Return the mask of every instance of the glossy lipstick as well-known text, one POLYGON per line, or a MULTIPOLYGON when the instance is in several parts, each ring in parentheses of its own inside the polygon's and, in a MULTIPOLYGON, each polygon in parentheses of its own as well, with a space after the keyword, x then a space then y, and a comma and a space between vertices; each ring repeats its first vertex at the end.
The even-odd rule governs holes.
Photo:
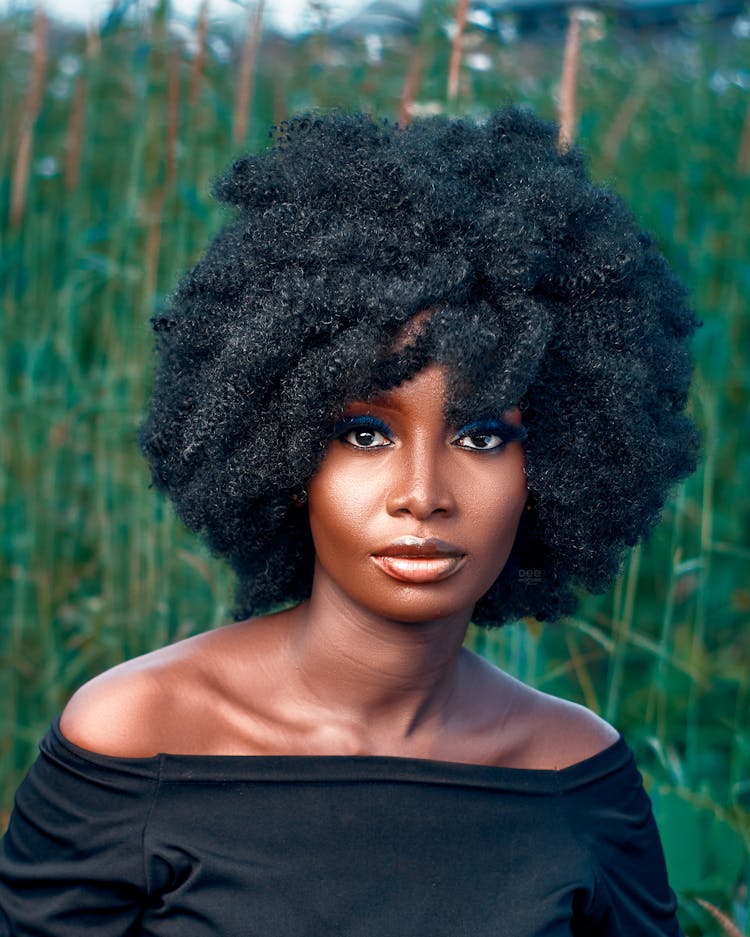
POLYGON ((449 577, 464 565, 466 556, 458 546, 436 538, 421 538, 414 536, 404 536, 375 551, 372 555, 373 561, 390 577, 403 582, 419 584, 437 582, 449 577))

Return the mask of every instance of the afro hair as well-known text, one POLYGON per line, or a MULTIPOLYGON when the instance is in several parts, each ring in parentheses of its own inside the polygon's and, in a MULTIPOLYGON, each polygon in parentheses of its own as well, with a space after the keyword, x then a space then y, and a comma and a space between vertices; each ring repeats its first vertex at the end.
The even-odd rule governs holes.
POLYGON ((343 404, 401 384, 432 360, 446 365, 454 377, 446 415, 452 420, 496 414, 520 402, 524 412, 529 500, 509 560, 496 582, 477 604, 472 620, 489 627, 526 616, 549 621, 575 610, 578 590, 602 591, 617 574, 625 550, 647 535, 657 520, 671 485, 694 469, 699 448, 698 431, 684 412, 692 368, 686 341, 698 324, 677 278, 617 195, 588 181, 581 152, 557 148, 557 128, 523 108, 507 107, 483 123, 443 118, 418 119, 406 129, 362 115, 301 116, 273 129, 274 143, 265 153, 241 157, 215 185, 215 195, 237 211, 178 287, 167 310, 152 321, 157 334, 158 369, 151 407, 140 434, 156 487, 170 496, 181 519, 232 565, 238 577, 236 617, 255 614, 310 595, 314 554, 306 513, 294 495, 318 467, 343 404), (395 354, 394 342, 411 318, 427 308, 434 311, 412 344, 395 354))

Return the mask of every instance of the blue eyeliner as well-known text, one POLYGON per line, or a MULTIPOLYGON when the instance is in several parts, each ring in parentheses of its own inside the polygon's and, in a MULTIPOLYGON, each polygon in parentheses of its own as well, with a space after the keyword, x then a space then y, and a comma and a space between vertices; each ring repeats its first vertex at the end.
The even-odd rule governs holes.
MULTIPOLYGON (((517 441, 523 441, 528 437, 527 429, 522 425, 515 425, 509 424, 497 418, 489 418, 482 420, 476 420, 464 425, 455 433, 453 438, 457 439, 465 436, 496 435, 505 443, 517 441)), ((335 424, 331 434, 331 438, 339 438, 354 428, 365 427, 374 429, 390 440, 392 433, 390 428, 383 420, 367 413, 343 418, 335 424)))
POLYGON ((338 421, 333 428, 332 437, 337 438, 341 436, 353 428, 360 426, 364 426, 373 428, 389 439, 391 435, 391 430, 383 421, 376 417, 371 415, 363 414, 344 418, 338 421))
POLYGON ((454 438, 460 438, 466 436, 475 436, 491 434, 499 436, 505 443, 517 441, 524 441, 528 435, 527 429, 522 425, 515 425, 509 424, 497 418, 491 418, 483 420, 474 421, 463 426, 459 429, 454 438))

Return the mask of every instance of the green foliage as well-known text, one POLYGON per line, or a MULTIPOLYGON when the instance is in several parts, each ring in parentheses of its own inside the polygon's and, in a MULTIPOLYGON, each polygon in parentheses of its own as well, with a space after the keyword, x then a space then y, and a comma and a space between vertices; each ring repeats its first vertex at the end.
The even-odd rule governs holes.
MULTIPOLYGON (((22 130, 30 111, 31 20, 18 14, 0 21, 1 122, 5 132, 0 143, 0 493, 3 499, 0 537, 0 796, 5 809, 45 727, 78 684, 122 659, 225 621, 232 592, 228 575, 184 530, 151 490, 134 442, 152 371, 148 319, 223 219, 208 197, 210 181, 235 154, 231 131, 243 51, 228 28, 210 23, 202 65, 196 25, 175 23, 165 2, 151 21, 123 20, 96 34, 52 29, 28 164, 28 188, 19 223, 12 222, 12 195, 23 163, 22 130)), ((610 595, 586 598, 576 619, 555 627, 528 623, 494 633, 471 632, 472 645, 524 679, 554 693, 581 700, 617 724, 635 750, 652 794, 686 931, 692 935, 721 933, 694 898, 708 899, 745 927, 750 843, 750 493, 750 393, 748 292, 750 288, 750 130, 746 30, 692 21, 675 30, 635 37, 617 31, 599 16, 584 23, 578 90, 580 140, 590 152, 593 175, 623 194, 689 284, 704 325, 695 342, 697 374, 692 406, 704 434, 704 458, 698 472, 676 492, 651 540, 633 552, 610 595)), ((445 100, 453 4, 432 0, 416 32, 380 37, 382 45, 316 31, 293 42, 267 33, 259 47, 245 149, 266 145, 268 125, 302 109, 342 107, 396 117, 409 70, 417 79, 412 113, 458 113, 481 117, 506 100, 528 103, 544 116, 554 117, 563 36, 513 40, 513 22, 504 21, 505 42, 477 26, 468 26, 457 101, 445 100)))
POLYGON ((720 814, 711 801, 701 803, 685 794, 670 790, 662 793, 658 788, 653 793, 655 809, 660 819, 660 829, 664 839, 672 885, 676 890, 701 894, 720 893, 725 882, 739 880, 742 874, 745 855, 745 843, 730 821, 720 814))

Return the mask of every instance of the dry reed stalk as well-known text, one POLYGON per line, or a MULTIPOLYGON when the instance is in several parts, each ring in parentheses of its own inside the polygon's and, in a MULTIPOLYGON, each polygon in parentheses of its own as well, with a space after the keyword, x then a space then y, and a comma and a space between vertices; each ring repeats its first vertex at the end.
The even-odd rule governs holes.
POLYGON ((737 169, 744 174, 750 171, 750 102, 746 111, 741 139, 740 145, 737 158, 737 169))
POLYGON ((40 6, 35 9, 32 26, 32 55, 29 82, 22 109, 21 124, 18 135, 19 142, 12 173, 10 218, 13 228, 19 225, 25 210, 32 150, 34 126, 42 104, 47 60, 48 22, 43 10, 40 6))
POLYGON ((85 113, 88 91, 88 83, 85 75, 79 78, 76 84, 66 136, 65 147, 65 158, 64 183, 66 192, 70 194, 76 190, 79 184, 83 134, 84 133, 85 113))
MULTIPOLYGON (((88 95, 88 75, 84 73, 77 79, 65 141, 65 155, 64 184, 67 193, 72 193, 77 189, 80 178, 80 170, 85 127, 85 118, 88 95)), ((91 24, 87 29, 86 42, 86 59, 89 64, 99 55, 101 48, 98 30, 91 24)))
POLYGON ((411 122, 411 111, 418 89, 424 62, 424 51, 419 47, 413 55, 403 83, 398 112, 397 121, 400 126, 408 126, 411 122))
POLYGON ((637 89, 628 95, 619 109, 605 138, 602 147, 602 152, 609 164, 614 163, 622 143, 633 120, 645 101, 646 94, 644 89, 637 89))
POLYGON ((179 118, 179 70, 180 62, 178 50, 173 49, 168 56, 167 67, 167 114, 166 118, 167 132, 166 159, 166 185, 169 189, 176 179, 177 169, 177 157, 179 118))
POLYGON ((576 120, 576 104, 577 74, 580 55, 580 27, 581 9, 572 6, 569 11, 569 20, 565 43, 560 92, 559 108, 558 112, 559 128, 558 148, 563 152, 571 146, 575 138, 576 120))
POLYGON ((457 98, 459 86, 459 77, 463 37, 465 29, 468 6, 468 0, 458 0, 455 18, 455 31, 452 41, 451 52, 448 75, 447 93, 449 101, 453 101, 457 98))
POLYGON ((717 922, 728 937, 743 937, 742 933, 736 925, 731 921, 729 917, 713 904, 701 898, 695 898, 696 902, 708 912, 717 922))
POLYGON ((281 79, 277 75, 272 87, 272 105, 273 121, 274 125, 278 125, 286 117, 288 110, 286 90, 282 85, 281 79))
POLYGON ((161 247, 163 214, 167 194, 174 182, 177 172, 177 156, 179 105, 179 53, 173 49, 168 55, 166 64, 167 78, 166 127, 167 132, 164 182, 156 188, 149 200, 145 219, 148 227, 144 256, 143 296, 146 303, 150 303, 156 289, 158 276, 161 247))
POLYGON ((251 17, 242 52, 236 97, 233 118, 232 139, 235 146, 239 146, 245 139, 248 129, 257 55, 260 41, 263 12, 266 0, 257 0, 254 11, 251 17))
POLYGON ((86 52, 88 57, 92 59, 98 56, 101 50, 101 39, 98 26, 95 23, 93 17, 89 22, 86 32, 86 52))
POLYGON ((29 112, 36 118, 41 108, 44 92, 44 84, 47 59, 48 37, 48 22, 42 7, 37 7, 34 14, 32 28, 32 38, 33 42, 30 81, 25 104, 29 112))
POLYGON ((166 185, 162 185, 156 192, 147 215, 147 221, 149 228, 145 248, 145 256, 143 286, 143 296, 146 303, 151 301, 156 288, 160 255, 163 210, 165 201, 166 185))
POLYGON ((580 652, 578 645, 572 632, 567 632, 566 637, 566 642, 572 667, 584 696, 586 706, 596 712, 600 711, 599 703, 594 685, 586 665, 586 659, 580 652))
POLYGON ((19 225, 25 209, 29 170, 32 148, 33 124, 24 118, 20 131, 18 147, 11 180, 11 199, 10 216, 11 224, 14 228, 19 225))
POLYGON ((206 51, 206 44, 208 29, 208 13, 209 9, 208 0, 203 0, 200 9, 196 34, 196 42, 197 48, 193 63, 191 75, 189 98, 191 108, 195 106, 199 100, 200 90, 205 65, 206 51))

